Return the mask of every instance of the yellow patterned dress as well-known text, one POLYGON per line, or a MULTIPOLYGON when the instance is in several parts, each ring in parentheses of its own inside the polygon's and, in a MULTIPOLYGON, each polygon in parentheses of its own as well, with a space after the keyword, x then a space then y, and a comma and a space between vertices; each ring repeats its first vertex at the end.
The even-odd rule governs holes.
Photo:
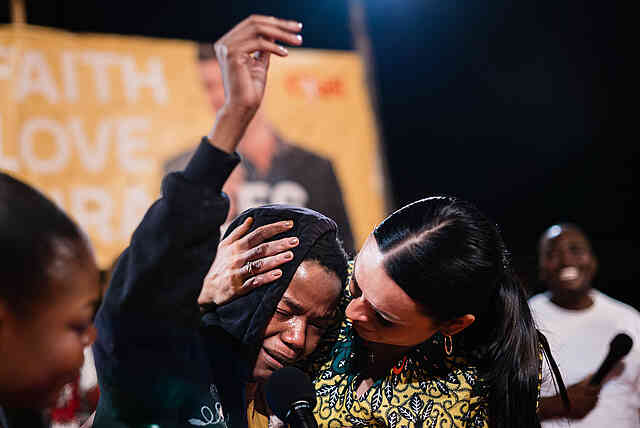
MULTIPOLYGON (((316 353, 313 370, 314 384, 318 400, 314 413, 320 427, 385 427, 396 428, 431 427, 446 428, 451 427, 488 428, 488 406, 482 383, 475 367, 458 358, 447 357, 443 351, 443 337, 439 334, 410 351, 390 369, 387 376, 377 380, 367 392, 358 398, 356 390, 360 382, 358 364, 360 360, 359 340, 349 320, 344 319, 329 340, 316 353)), ((351 297, 347 286, 340 305, 342 314, 351 297)))

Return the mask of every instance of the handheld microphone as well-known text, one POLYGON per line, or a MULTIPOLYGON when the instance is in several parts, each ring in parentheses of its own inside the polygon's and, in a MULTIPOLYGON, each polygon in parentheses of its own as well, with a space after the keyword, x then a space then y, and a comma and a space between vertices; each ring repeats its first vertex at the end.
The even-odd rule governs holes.
POLYGON ((304 372, 292 366, 288 366, 275 371, 266 382, 265 389, 266 401, 270 408, 278 417, 292 428, 317 428, 318 426, 313 414, 313 410, 316 404, 316 397, 314 389, 310 379, 304 372))
POLYGON ((610 343, 610 348, 606 357, 596 372, 591 379, 589 383, 594 386, 599 385, 616 364, 625 356, 628 354, 632 347, 634 341, 627 334, 621 333, 616 335, 610 343))

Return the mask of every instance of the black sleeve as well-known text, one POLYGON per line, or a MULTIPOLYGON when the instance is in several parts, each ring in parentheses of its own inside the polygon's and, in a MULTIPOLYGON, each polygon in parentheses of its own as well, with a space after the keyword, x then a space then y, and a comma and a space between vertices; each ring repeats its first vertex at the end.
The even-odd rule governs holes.
POLYGON ((97 326, 103 326, 115 317, 121 320, 135 319, 139 321, 152 317, 154 323, 165 320, 177 321, 182 323, 200 319, 196 300, 202 283, 181 280, 184 273, 185 263, 192 267, 198 265, 197 261, 206 260, 213 261, 221 227, 226 218, 228 210, 228 198, 221 191, 222 186, 239 160, 237 154, 228 154, 215 148, 205 140, 200 144, 195 155, 184 171, 167 175, 163 181, 162 197, 153 204, 134 233, 130 245, 121 256, 116 267, 103 305, 97 317, 97 326))
POLYGON ((220 234, 220 227, 226 219, 229 202, 220 189, 239 160, 237 154, 229 154, 215 148, 204 138, 184 172, 171 173, 164 178, 162 189, 162 197, 153 204, 134 233, 129 246, 120 257, 104 300, 95 321, 99 336, 93 346, 101 389, 101 402, 119 412, 131 412, 130 406, 137 406, 137 411, 147 407, 147 413, 164 409, 168 411, 181 405, 177 396, 189 396, 188 392, 177 393, 175 385, 195 385, 203 381, 197 377, 204 375, 197 366, 207 363, 201 352, 198 330, 200 316, 197 299, 204 276, 215 255, 220 234))

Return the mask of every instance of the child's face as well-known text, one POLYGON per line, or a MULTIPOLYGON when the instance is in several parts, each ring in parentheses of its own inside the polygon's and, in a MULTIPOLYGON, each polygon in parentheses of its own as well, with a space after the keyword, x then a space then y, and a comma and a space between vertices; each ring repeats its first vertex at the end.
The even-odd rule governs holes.
POLYGON ((92 321, 100 296, 99 271, 92 256, 87 256, 84 261, 76 259, 56 264, 56 278, 49 283, 51 297, 38 305, 31 316, 17 316, 6 311, 0 326, 0 348, 5 355, 0 358, 3 366, 0 370, 0 404, 4 403, 12 407, 44 408, 54 404, 59 391, 64 385, 76 378, 83 363, 83 349, 95 340, 96 331, 92 321))

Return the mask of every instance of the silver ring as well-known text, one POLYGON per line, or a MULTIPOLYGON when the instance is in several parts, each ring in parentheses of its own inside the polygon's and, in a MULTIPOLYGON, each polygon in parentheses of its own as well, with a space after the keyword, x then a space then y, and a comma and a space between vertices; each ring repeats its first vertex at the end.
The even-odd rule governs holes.
POLYGON ((249 262, 247 265, 247 271, 248 275, 252 275, 254 270, 254 266, 253 262, 249 262))

